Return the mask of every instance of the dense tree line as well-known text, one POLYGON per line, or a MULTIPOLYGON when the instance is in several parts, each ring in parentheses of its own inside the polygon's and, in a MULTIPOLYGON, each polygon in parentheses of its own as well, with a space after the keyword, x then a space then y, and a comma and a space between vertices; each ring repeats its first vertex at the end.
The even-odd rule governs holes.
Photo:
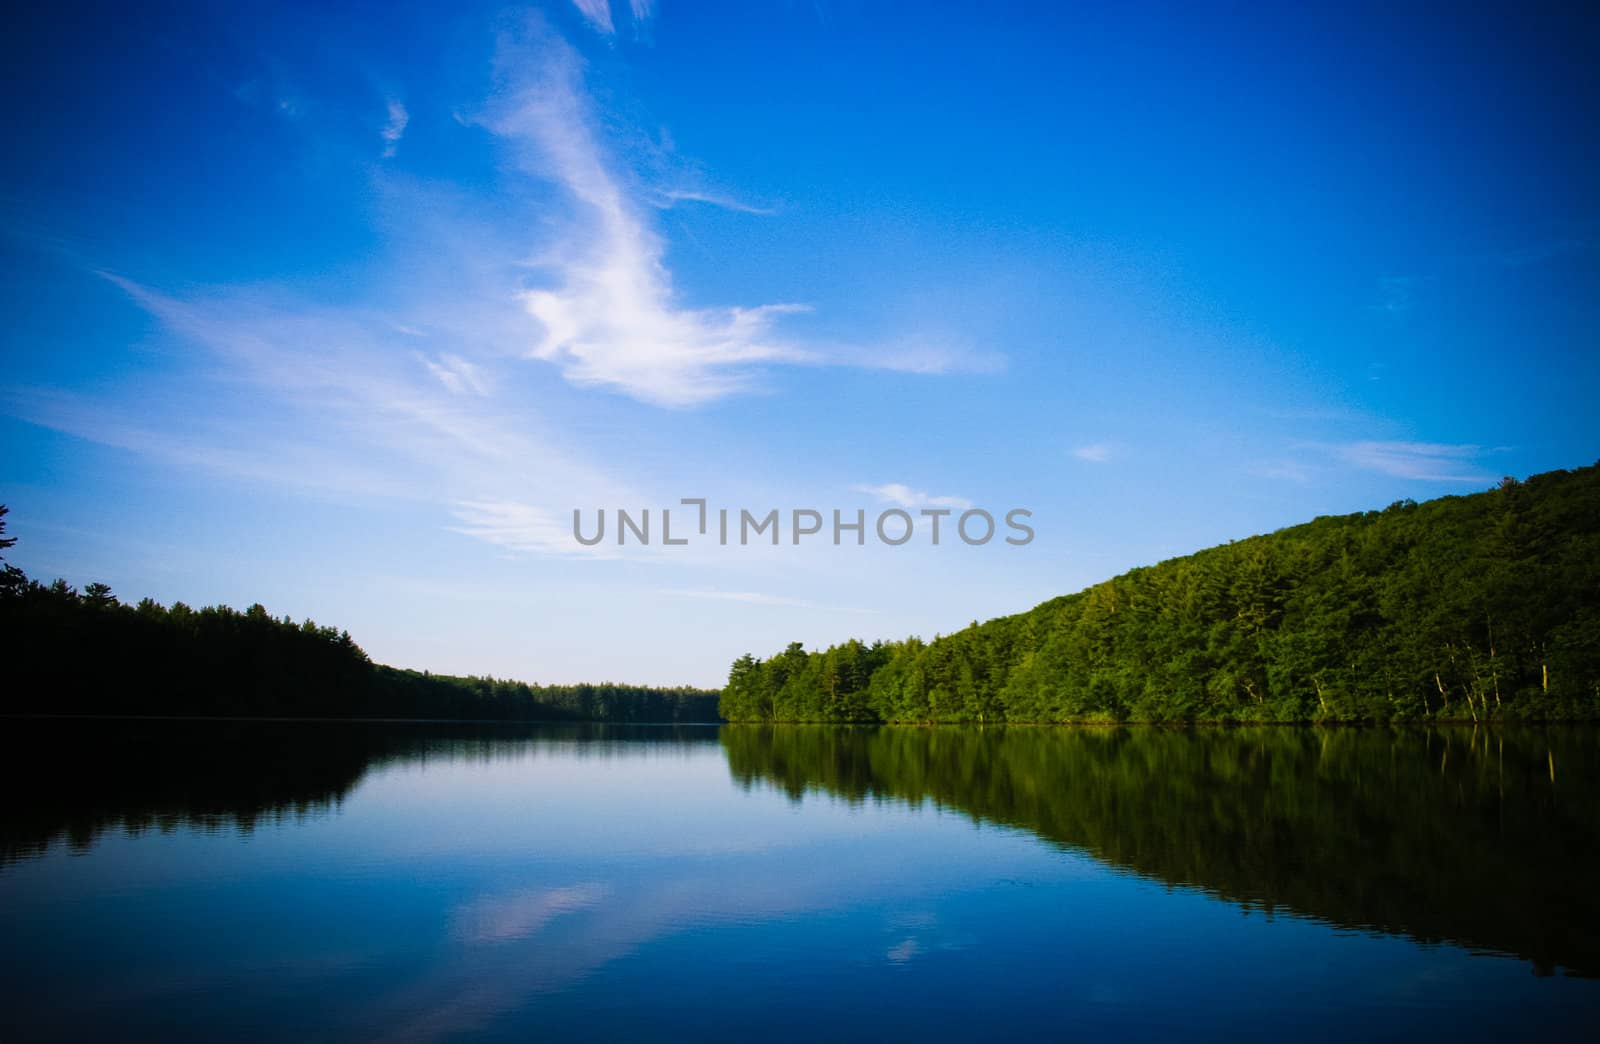
POLYGON ((718 721, 717 692, 686 687, 652 687, 605 683, 584 683, 569 685, 542 685, 484 676, 456 677, 377 666, 377 684, 383 695, 383 716, 498 721, 553 721, 623 723, 714 723, 718 721))
POLYGON ((78 590, 60 580, 48 585, 30 579, 10 564, 0 576, 0 627, 6 683, 0 695, 0 713, 305 717, 387 717, 513 721, 716 722, 715 691, 613 684, 537 685, 488 677, 452 677, 375 665, 345 630, 271 616, 259 603, 242 612, 225 606, 194 609, 179 601, 167 607, 148 599, 127 606, 100 582, 78 590))
POLYGON ((1587 719, 1600 718, 1600 465, 1503 482, 1493 490, 1315 521, 1132 571, 1086 590, 934 640, 843 644, 812 654, 796 643, 766 661, 744 655, 733 664, 719 707, 727 720, 841 722, 1304 721, 1587 719))
POLYGON ((1074 851, 1171 886, 1194 887, 1250 909, 1288 911, 1352 929, 1400 932, 1427 943, 1441 940, 1519 954, 1544 974, 1558 969, 1600 977, 1600 901, 1590 869, 1600 854, 1600 807, 1591 798, 1600 782, 1600 746, 1592 729, 1534 726, 1304 729, 1259 727, 1202 730, 1152 727, 1041 728, 1024 726, 903 728, 731 725, 719 730, 732 774, 742 786, 773 786, 798 801, 811 792, 857 802, 890 800, 951 809, 978 821, 1020 828, 1074 851))

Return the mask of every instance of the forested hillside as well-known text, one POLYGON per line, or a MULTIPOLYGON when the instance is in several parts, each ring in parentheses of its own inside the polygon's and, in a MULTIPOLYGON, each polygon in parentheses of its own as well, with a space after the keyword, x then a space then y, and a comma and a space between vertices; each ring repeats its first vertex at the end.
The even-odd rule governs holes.
MULTIPOLYGON (((715 691, 611 684, 537 685, 491 678, 445 676, 375 665, 346 631, 272 616, 259 604, 242 612, 223 606, 194 609, 179 601, 167 608, 147 598, 133 606, 122 604, 105 584, 91 584, 81 592, 60 581, 45 586, 8 564, 0 575, 0 638, 4 652, 5 685, 0 690, 0 713, 294 717, 422 718, 517 721, 716 722, 715 691)), ((0 549, 16 540, 4 537, 4 509, 0 507, 0 549)))
POLYGON ((1302 721, 1589 719, 1600 717, 1600 465, 1506 481, 1489 491, 1314 521, 1132 571, 1088 589, 933 640, 842 644, 814 654, 796 644, 765 661, 743 656, 733 664, 719 707, 728 720, 847 722, 1302 721))

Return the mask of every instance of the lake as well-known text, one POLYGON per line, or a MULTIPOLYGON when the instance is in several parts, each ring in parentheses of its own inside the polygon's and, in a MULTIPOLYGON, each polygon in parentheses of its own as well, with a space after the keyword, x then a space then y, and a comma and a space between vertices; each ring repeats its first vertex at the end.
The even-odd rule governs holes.
POLYGON ((0 851, 0 1039, 427 1040, 464 1039, 1031 1039, 1426 1040, 1586 1039, 1600 1015, 1600 731, 1592 729, 1311 729, 680 727, 492 727, 419 723, 5 722, 6 806, 0 851))

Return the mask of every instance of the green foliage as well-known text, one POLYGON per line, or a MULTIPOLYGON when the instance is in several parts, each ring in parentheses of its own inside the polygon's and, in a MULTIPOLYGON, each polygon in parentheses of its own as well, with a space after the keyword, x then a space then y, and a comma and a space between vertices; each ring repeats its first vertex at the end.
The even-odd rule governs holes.
POLYGON ((123 605, 105 584, 91 584, 81 593, 59 580, 46 587, 10 567, 0 591, 0 635, 4 635, 7 682, 0 695, 0 713, 343 718, 410 718, 500 721, 646 722, 715 722, 717 693, 707 690, 600 684, 542 686, 487 677, 450 677, 374 665, 346 630, 272 617, 259 603, 242 613, 222 605, 196 610, 178 601, 167 609, 147 597, 134 606, 123 605))
POLYGON ((765 662, 746 655, 735 663, 719 706, 727 720, 817 722, 1320 721, 1593 719, 1600 716, 1600 465, 1504 482, 1484 493, 1389 505, 1386 510, 1316 520, 1131 572, 1018 615, 990 620, 925 644, 915 639, 864 646, 858 641, 809 654, 797 644, 765 662))

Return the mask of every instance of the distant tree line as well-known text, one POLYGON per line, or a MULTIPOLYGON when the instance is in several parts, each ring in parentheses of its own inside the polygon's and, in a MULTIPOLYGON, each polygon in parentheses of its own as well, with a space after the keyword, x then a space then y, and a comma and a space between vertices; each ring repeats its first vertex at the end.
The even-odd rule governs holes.
MULTIPOLYGON (((505 721, 716 722, 717 692, 684 687, 649 687, 614 684, 538 685, 489 677, 454 677, 374 665, 346 630, 271 616, 259 603, 242 612, 225 606, 194 609, 179 601, 165 607, 147 598, 134 605, 123 604, 104 583, 91 583, 80 592, 60 579, 46 586, 8 563, 0 575, 0 639, 4 644, 5 686, 0 691, 0 713, 297 717, 435 718, 505 721)), ((4 507, 0 505, 0 549, 16 540, 4 537, 4 507)))
POLYGON ((1088 589, 930 641, 848 642, 814 653, 796 643, 765 661, 746 655, 734 662, 719 707, 727 720, 824 722, 1317 721, 1600 719, 1600 465, 1503 482, 1493 490, 1315 521, 1132 571, 1088 589))

